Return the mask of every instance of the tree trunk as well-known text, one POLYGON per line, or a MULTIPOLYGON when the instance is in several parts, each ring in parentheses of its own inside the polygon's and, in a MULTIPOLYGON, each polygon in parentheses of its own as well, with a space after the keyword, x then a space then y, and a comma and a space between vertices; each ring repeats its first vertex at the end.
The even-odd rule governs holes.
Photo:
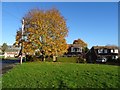
POLYGON ((26 53, 24 58, 25 60, 24 61, 26 62, 26 53))
POLYGON ((20 63, 21 64, 22 64, 22 60, 23 58, 21 54, 20 63))
POLYGON ((56 56, 53 56, 53 62, 56 62, 56 56))
POLYGON ((43 60, 45 63, 45 57, 44 55, 43 60))

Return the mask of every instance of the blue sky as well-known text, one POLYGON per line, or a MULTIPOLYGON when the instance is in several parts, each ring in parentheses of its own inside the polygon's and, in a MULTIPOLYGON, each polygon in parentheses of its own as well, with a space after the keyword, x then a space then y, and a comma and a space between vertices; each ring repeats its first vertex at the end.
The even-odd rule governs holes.
POLYGON ((42 3, 44 2, 37 3, 39 2, 28 2, 24 3, 20 2, 16 3, 10 2, 2 3, 2 42, 0 42, 0 45, 5 42, 9 45, 13 44, 15 42, 15 38, 16 32, 21 26, 21 20, 24 15, 31 9, 34 8, 49 9, 53 7, 55 7, 60 11, 62 16, 67 20, 67 26, 69 30, 68 37, 66 37, 67 43, 69 44, 73 43, 73 40, 80 38, 86 42, 87 44, 88 42, 88 47, 91 48, 92 46, 99 45, 107 45, 109 44, 114 45, 118 45, 118 3, 116 2, 78 2, 74 3, 66 2, 57 2, 55 3, 51 2, 42 3))

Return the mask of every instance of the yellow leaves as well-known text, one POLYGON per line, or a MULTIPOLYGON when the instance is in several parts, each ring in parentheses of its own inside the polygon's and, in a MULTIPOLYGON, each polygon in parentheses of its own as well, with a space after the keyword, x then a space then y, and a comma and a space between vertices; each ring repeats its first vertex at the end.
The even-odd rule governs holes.
POLYGON ((83 47, 87 47, 87 42, 86 44, 83 40, 79 39, 78 40, 74 40, 73 44, 79 44, 83 47))
MULTIPOLYGON (((45 53, 45 55, 53 55, 60 54, 64 53, 67 49, 67 46, 65 38, 67 36, 68 30, 66 26, 66 22, 63 16, 61 16, 60 12, 56 9, 55 8, 50 10, 44 11, 45 10, 34 9, 30 11, 26 14, 24 18, 25 18, 25 33, 27 33, 27 37, 26 35, 28 41, 25 41, 24 46, 24 52, 33 53, 35 52, 35 49, 39 49, 42 48, 42 49, 45 53)), ((21 38, 21 31, 20 29, 17 33, 16 38, 16 40, 18 43, 21 38)))

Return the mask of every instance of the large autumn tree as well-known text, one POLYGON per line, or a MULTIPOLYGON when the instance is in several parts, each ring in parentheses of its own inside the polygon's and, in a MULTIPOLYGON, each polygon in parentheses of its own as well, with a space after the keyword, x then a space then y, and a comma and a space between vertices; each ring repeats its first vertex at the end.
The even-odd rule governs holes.
MULTIPOLYGON (((67 51, 67 44, 65 38, 67 36, 68 30, 66 24, 66 22, 64 18, 57 9, 53 8, 54 9, 47 10, 33 9, 28 12, 24 17, 24 31, 23 35, 25 36, 25 40, 22 40, 23 44, 23 52, 27 54, 31 54, 31 55, 35 53, 35 52, 39 52, 42 56, 43 55, 45 61, 45 56, 51 56, 55 57, 62 54, 67 51)), ((15 44, 18 46, 21 40, 21 30, 20 28, 17 32, 16 36, 16 40, 15 44)), ((54 59, 55 61, 55 58, 54 59)))

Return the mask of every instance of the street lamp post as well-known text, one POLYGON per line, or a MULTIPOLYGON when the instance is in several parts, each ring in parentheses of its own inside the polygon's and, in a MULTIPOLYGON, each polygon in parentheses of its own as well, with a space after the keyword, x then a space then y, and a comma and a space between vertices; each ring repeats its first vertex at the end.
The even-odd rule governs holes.
POLYGON ((23 38, 24 26, 24 18, 22 21, 22 31, 21 44, 21 53, 20 64, 22 64, 23 54, 22 52, 23 48, 23 38))

